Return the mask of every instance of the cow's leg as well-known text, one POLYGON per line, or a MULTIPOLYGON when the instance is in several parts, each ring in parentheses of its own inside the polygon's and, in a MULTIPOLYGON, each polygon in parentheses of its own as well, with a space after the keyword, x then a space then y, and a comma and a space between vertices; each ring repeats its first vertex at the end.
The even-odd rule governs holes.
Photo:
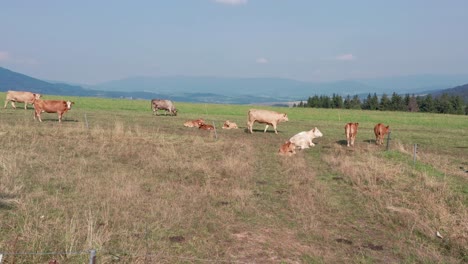
POLYGON ((9 101, 10 100, 5 100, 4 108, 6 108, 9 101))
POLYGON ((58 113, 58 118, 60 124, 62 120, 62 117, 63 113, 58 113))
POLYGON ((24 109, 27 110, 27 104, 29 103, 25 102, 24 103, 24 109))
POLYGON ((11 101, 11 104, 14 109, 16 109, 16 106, 14 101, 11 101))
POLYGON ((265 134, 269 126, 268 123, 265 128, 264 132, 265 134))
POLYGON ((273 124, 273 129, 274 127, 275 134, 278 134, 276 124, 273 124))
POLYGON ((253 133, 252 129, 253 125, 253 122, 248 121, 247 124, 247 128, 250 133, 253 133))
POLYGON ((310 139, 309 142, 309 146, 315 146, 315 145, 312 141, 312 139, 310 139))

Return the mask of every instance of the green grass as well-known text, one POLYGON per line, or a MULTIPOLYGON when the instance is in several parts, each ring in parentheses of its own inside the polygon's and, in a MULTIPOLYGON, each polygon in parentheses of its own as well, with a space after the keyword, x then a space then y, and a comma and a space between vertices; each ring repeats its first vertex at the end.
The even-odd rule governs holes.
MULTIPOLYGON (((468 168, 467 159, 468 118, 463 116, 371 111, 263 107, 244 105, 196 104, 175 102, 179 116, 153 116, 149 100, 138 100, 45 96, 45 99, 69 99, 75 102, 73 109, 65 114, 63 124, 58 124, 56 114, 43 114, 43 122, 33 121, 32 109, 2 109, 0 115, 0 229, 0 252, 71 252, 97 249, 99 263, 185 263, 189 262, 320 263, 458 263, 466 261, 466 232, 468 176, 459 167, 468 168), (290 121, 278 125, 279 134, 263 133, 264 125, 254 124, 254 134, 244 132, 249 108, 269 109, 287 113, 290 121), (280 157, 276 153, 281 144, 295 134, 317 126, 325 136, 314 141, 317 145, 290 157, 280 157), (390 151, 374 144, 373 126, 380 121, 392 128, 390 151), (348 122, 360 122, 356 146, 348 149, 345 144, 344 124, 348 122), (202 118, 218 127, 216 134, 182 126, 186 120, 202 118), (236 122, 240 130, 219 130, 226 119, 236 122), (413 164, 412 147, 416 143, 419 147, 417 163, 413 164), (433 236, 436 229, 443 234, 444 240, 433 236)), ((52 256, 3 256, 7 263, 43 263, 55 257, 61 263, 87 263, 87 254, 76 256, 63 254, 52 256)))

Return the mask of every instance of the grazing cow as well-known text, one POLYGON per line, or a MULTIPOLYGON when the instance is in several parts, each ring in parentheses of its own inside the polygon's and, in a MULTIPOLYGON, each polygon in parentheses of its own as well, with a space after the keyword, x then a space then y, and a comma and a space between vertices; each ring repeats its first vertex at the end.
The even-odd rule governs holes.
POLYGON ((385 127, 384 124, 380 123, 379 123, 374 127, 374 131, 376 138, 376 144, 379 145, 379 144, 382 145, 384 140, 385 135, 390 131, 389 125, 385 127))
POLYGON ((12 106, 15 110, 16 109, 15 102, 24 103, 24 108, 27 109, 27 104, 33 104, 34 99, 40 99, 41 95, 42 94, 28 92, 20 91, 8 91, 6 95, 5 103, 4 108, 6 108, 9 101, 10 102, 12 106))
POLYGON ((311 146, 315 146, 315 144, 311 141, 315 138, 322 137, 323 135, 316 127, 308 131, 304 131, 297 134, 290 138, 289 142, 290 141, 300 148, 301 149, 309 148, 311 146))
POLYGON ((202 123, 204 124, 200 124, 199 129, 204 130, 214 130, 214 127, 212 125, 206 124, 202 123))
POLYGON ((272 125, 275 131, 275 134, 278 134, 277 129, 277 124, 284 121, 285 122, 289 120, 287 114, 285 113, 280 113, 273 111, 268 110, 250 109, 248 113, 248 120, 247 124, 249 132, 253 133, 252 129, 255 122, 266 124, 266 126, 264 132, 265 133, 270 125, 272 125))
POLYGON ((347 140, 347 146, 354 146, 355 139, 357 134, 358 128, 359 123, 347 123, 345 126, 345 133, 347 140))
POLYGON ((238 129, 238 128, 237 124, 228 120, 226 120, 223 125, 222 128, 223 129, 238 129))
POLYGON ((159 115, 158 110, 165 110, 165 115, 166 115, 168 111, 171 115, 177 116, 177 110, 173 102, 169 100, 157 99, 152 99, 151 101, 151 105, 153 112, 153 114, 159 115))
POLYGON ((70 110, 72 105, 75 103, 70 101, 56 100, 34 100, 34 119, 38 118, 40 122, 42 122, 41 115, 42 112, 53 113, 58 113, 58 117, 59 121, 61 123, 63 114, 70 110))
POLYGON ((199 127, 202 123, 203 125, 205 121, 202 119, 198 119, 194 120, 190 120, 184 123, 184 126, 189 127, 199 127))
POLYGON ((279 149, 278 154, 287 156, 291 156, 296 153, 295 148, 296 150, 296 146, 293 142, 289 141, 286 141, 285 143, 281 145, 279 149))

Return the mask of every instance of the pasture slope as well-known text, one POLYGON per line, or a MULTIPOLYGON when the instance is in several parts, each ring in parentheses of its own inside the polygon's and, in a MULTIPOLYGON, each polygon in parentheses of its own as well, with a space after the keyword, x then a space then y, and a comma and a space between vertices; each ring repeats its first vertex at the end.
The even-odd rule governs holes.
POLYGON ((432 114, 344 110, 260 107, 288 113, 290 121, 278 125, 279 134, 262 132, 264 125, 254 124, 254 134, 246 133, 247 110, 253 106, 176 103, 179 112, 178 116, 152 116, 150 101, 43 96, 47 99, 63 98, 75 101, 72 110, 65 114, 62 125, 58 123, 56 114, 43 114, 43 123, 34 122, 32 109, 0 109, 0 247, 4 263, 46 263, 53 258, 62 263, 88 263, 87 250, 96 249, 98 263, 459 263, 468 262, 468 117, 432 114), (277 156, 279 145, 298 132, 317 126, 325 136, 315 140, 316 146, 289 157, 277 156), (378 121, 391 126, 390 151, 374 144, 373 127, 378 121), (343 126, 348 122, 360 122, 355 148, 347 148, 343 126), (202 118, 218 127, 217 133, 183 127, 185 120, 202 118), (241 128, 237 130, 219 130, 226 119, 236 122, 241 128), (22 252, 62 252, 49 255, 13 255, 22 252), (413 144, 418 144, 417 160, 413 161, 413 144))

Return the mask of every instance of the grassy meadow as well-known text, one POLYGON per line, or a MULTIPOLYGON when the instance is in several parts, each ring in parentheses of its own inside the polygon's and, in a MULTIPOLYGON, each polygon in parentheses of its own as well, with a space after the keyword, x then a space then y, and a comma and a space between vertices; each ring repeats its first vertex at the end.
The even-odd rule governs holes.
MULTIPOLYGON (((198 104, 175 102, 179 116, 153 116, 149 101, 137 100, 43 96, 47 99, 57 98, 70 99, 76 103, 60 125, 56 114, 42 113, 43 122, 33 121, 33 109, 24 110, 20 102, 16 110, 9 107, 0 110, 0 249, 4 263, 46 263, 53 258, 62 263, 87 263, 90 249, 97 250, 97 263, 468 263, 468 116, 453 115, 326 109, 261 107, 244 105, 198 104), (264 125, 254 124, 254 134, 246 133, 247 110, 251 108, 270 109, 287 113, 290 121, 278 125, 278 136, 271 128, 263 134, 264 125), (295 134, 318 127, 324 136, 314 140, 317 146, 301 151, 290 158, 277 155, 278 147, 295 134), (376 146, 373 128, 378 121, 391 126, 391 138, 388 151, 382 146, 376 146), (348 122, 360 122, 355 148, 347 148, 343 125, 348 122), (182 126, 185 121, 204 117, 205 122, 216 125, 216 133, 182 126), (220 130, 224 120, 236 121, 240 130, 220 130), (413 144, 419 144, 415 162, 413 158, 413 144), (48 254, 22 254, 32 252, 60 252, 48 254)), ((0 93, 0 102, 4 102, 5 93, 0 93)))

